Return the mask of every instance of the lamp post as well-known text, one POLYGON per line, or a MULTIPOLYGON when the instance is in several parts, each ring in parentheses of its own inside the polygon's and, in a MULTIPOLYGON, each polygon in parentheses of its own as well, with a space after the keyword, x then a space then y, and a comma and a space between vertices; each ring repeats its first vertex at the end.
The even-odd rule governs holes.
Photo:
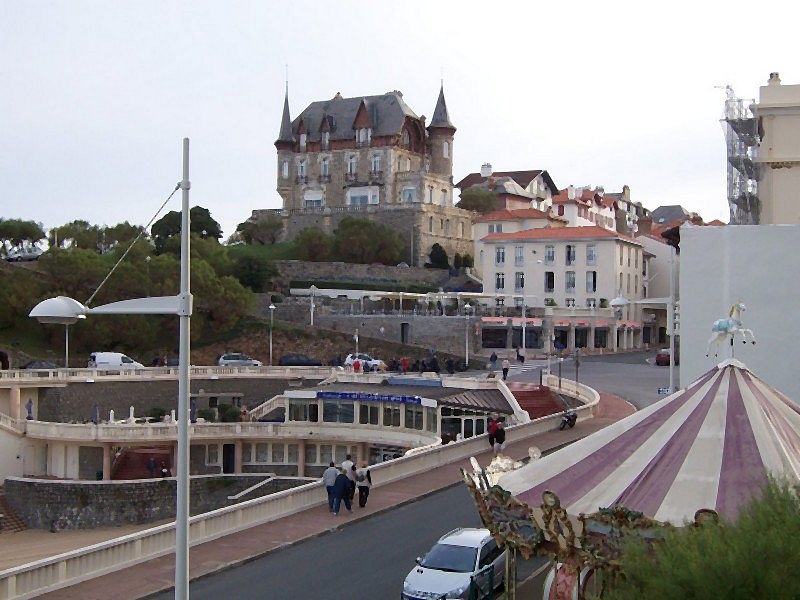
POLYGON ((149 297, 150 295, 150 268, 151 256, 149 255, 145 257, 146 269, 146 296, 149 297))
POLYGON ((175 566, 175 600, 188 600, 189 582, 188 558, 189 490, 189 386, 190 320, 193 300, 190 290, 189 193, 189 138, 183 138, 183 176, 179 186, 182 192, 180 293, 175 296, 140 298, 125 300, 90 308, 73 299, 62 296, 41 301, 28 315, 44 323, 70 323, 92 314, 156 314, 177 315, 180 319, 179 351, 178 404, 177 420, 178 424, 177 490, 175 566))
POLYGON ((314 313, 315 307, 314 298, 315 292, 317 289, 315 285, 310 286, 310 324, 313 328, 314 324, 314 313))
POLYGON ((471 304, 467 303, 464 305, 465 323, 465 362, 468 368, 469 360, 469 317, 471 312, 473 308, 471 304))
POLYGON ((268 307, 270 311, 270 319, 269 342, 269 346, 270 366, 274 365, 273 364, 273 329, 274 311, 276 307, 271 303, 268 307))

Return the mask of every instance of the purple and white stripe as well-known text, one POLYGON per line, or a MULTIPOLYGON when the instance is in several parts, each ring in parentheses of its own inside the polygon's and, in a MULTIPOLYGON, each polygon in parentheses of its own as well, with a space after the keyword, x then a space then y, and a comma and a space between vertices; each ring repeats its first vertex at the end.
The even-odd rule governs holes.
POLYGON ((767 472, 800 480, 800 411, 795 404, 751 373, 738 361, 728 360, 706 373, 688 387, 564 449, 503 477, 500 484, 531 506, 540 505, 542 492, 549 489, 556 493, 571 514, 595 512, 599 507, 618 503, 662 521, 669 521, 677 525, 691 519, 698 508, 711 508, 730 519, 766 483, 767 472))

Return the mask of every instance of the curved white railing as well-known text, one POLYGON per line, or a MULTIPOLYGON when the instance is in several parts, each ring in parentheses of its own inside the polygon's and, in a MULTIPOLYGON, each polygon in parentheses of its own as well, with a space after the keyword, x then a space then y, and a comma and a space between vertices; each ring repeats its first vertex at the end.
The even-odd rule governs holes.
MULTIPOLYGON (((177 379, 179 369, 168 367, 144 367, 146 368, 119 370, 108 370, 83 368, 75 369, 39 370, 0 370, 0 385, 31 384, 39 384, 52 381, 57 383, 76 382, 119 381, 153 379, 177 379)), ((249 367, 191 366, 190 376, 196 378, 224 378, 241 377, 266 378, 294 378, 325 379, 331 376, 333 367, 249 367)))
POLYGON ((287 404, 287 399, 285 395, 280 394, 273 397, 261 404, 253 408, 249 412, 251 418, 257 420, 277 408, 286 408, 287 404))
MULTIPOLYGON (((0 600, 26 599, 174 552, 175 536, 175 523, 170 523, 27 564, 0 571, 0 600)), ((193 546, 327 503, 326 493, 321 480, 192 517, 190 521, 189 540, 193 546)), ((370 467, 375 487, 424 473, 430 470, 475 456, 487 450, 485 435, 443 445, 429 446, 426 450, 370 467)), ((507 428, 506 441, 513 444, 535 435, 556 429, 560 423, 561 415, 555 414, 507 428)), ((599 400, 599 394, 586 386, 575 386, 573 382, 562 380, 562 392, 570 395, 569 385, 589 402, 576 409, 580 420, 591 417, 599 400)))
POLYGON ((0 426, 13 431, 22 434, 25 430, 25 420, 16 419, 6 414, 0 413, 0 426))

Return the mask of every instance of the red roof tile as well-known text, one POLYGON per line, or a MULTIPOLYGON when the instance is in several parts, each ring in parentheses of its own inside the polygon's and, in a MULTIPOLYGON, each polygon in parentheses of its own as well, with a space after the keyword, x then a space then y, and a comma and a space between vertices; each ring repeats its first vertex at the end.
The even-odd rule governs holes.
MULTIPOLYGON (((528 170, 524 171, 497 171, 492 173, 492 177, 511 177, 517 183, 524 188, 528 186, 532 180, 539 176, 544 171, 540 170, 528 170)), ((471 173, 454 186, 463 189, 470 187, 477 184, 485 182, 487 178, 482 177, 480 173, 471 173)))
POLYGON ((597 226, 583 226, 579 227, 549 227, 523 230, 519 232, 497 233, 490 233, 480 241, 510 241, 543 240, 595 239, 600 238, 617 239, 635 244, 642 245, 637 240, 616 232, 597 226))

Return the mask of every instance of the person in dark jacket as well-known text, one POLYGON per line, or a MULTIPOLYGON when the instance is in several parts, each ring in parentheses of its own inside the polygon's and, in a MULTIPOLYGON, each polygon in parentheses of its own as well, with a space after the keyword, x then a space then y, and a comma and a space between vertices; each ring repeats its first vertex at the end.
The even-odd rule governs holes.
POLYGON ((361 469, 356 470, 356 482, 359 494, 359 507, 363 508, 366 505, 372 483, 371 475, 367 463, 363 462, 361 469))
POLYGON ((348 512, 352 512, 350 497, 351 487, 351 483, 346 473, 346 469, 341 469, 341 471, 335 480, 333 488, 333 514, 338 515, 342 500, 343 501, 348 512))

